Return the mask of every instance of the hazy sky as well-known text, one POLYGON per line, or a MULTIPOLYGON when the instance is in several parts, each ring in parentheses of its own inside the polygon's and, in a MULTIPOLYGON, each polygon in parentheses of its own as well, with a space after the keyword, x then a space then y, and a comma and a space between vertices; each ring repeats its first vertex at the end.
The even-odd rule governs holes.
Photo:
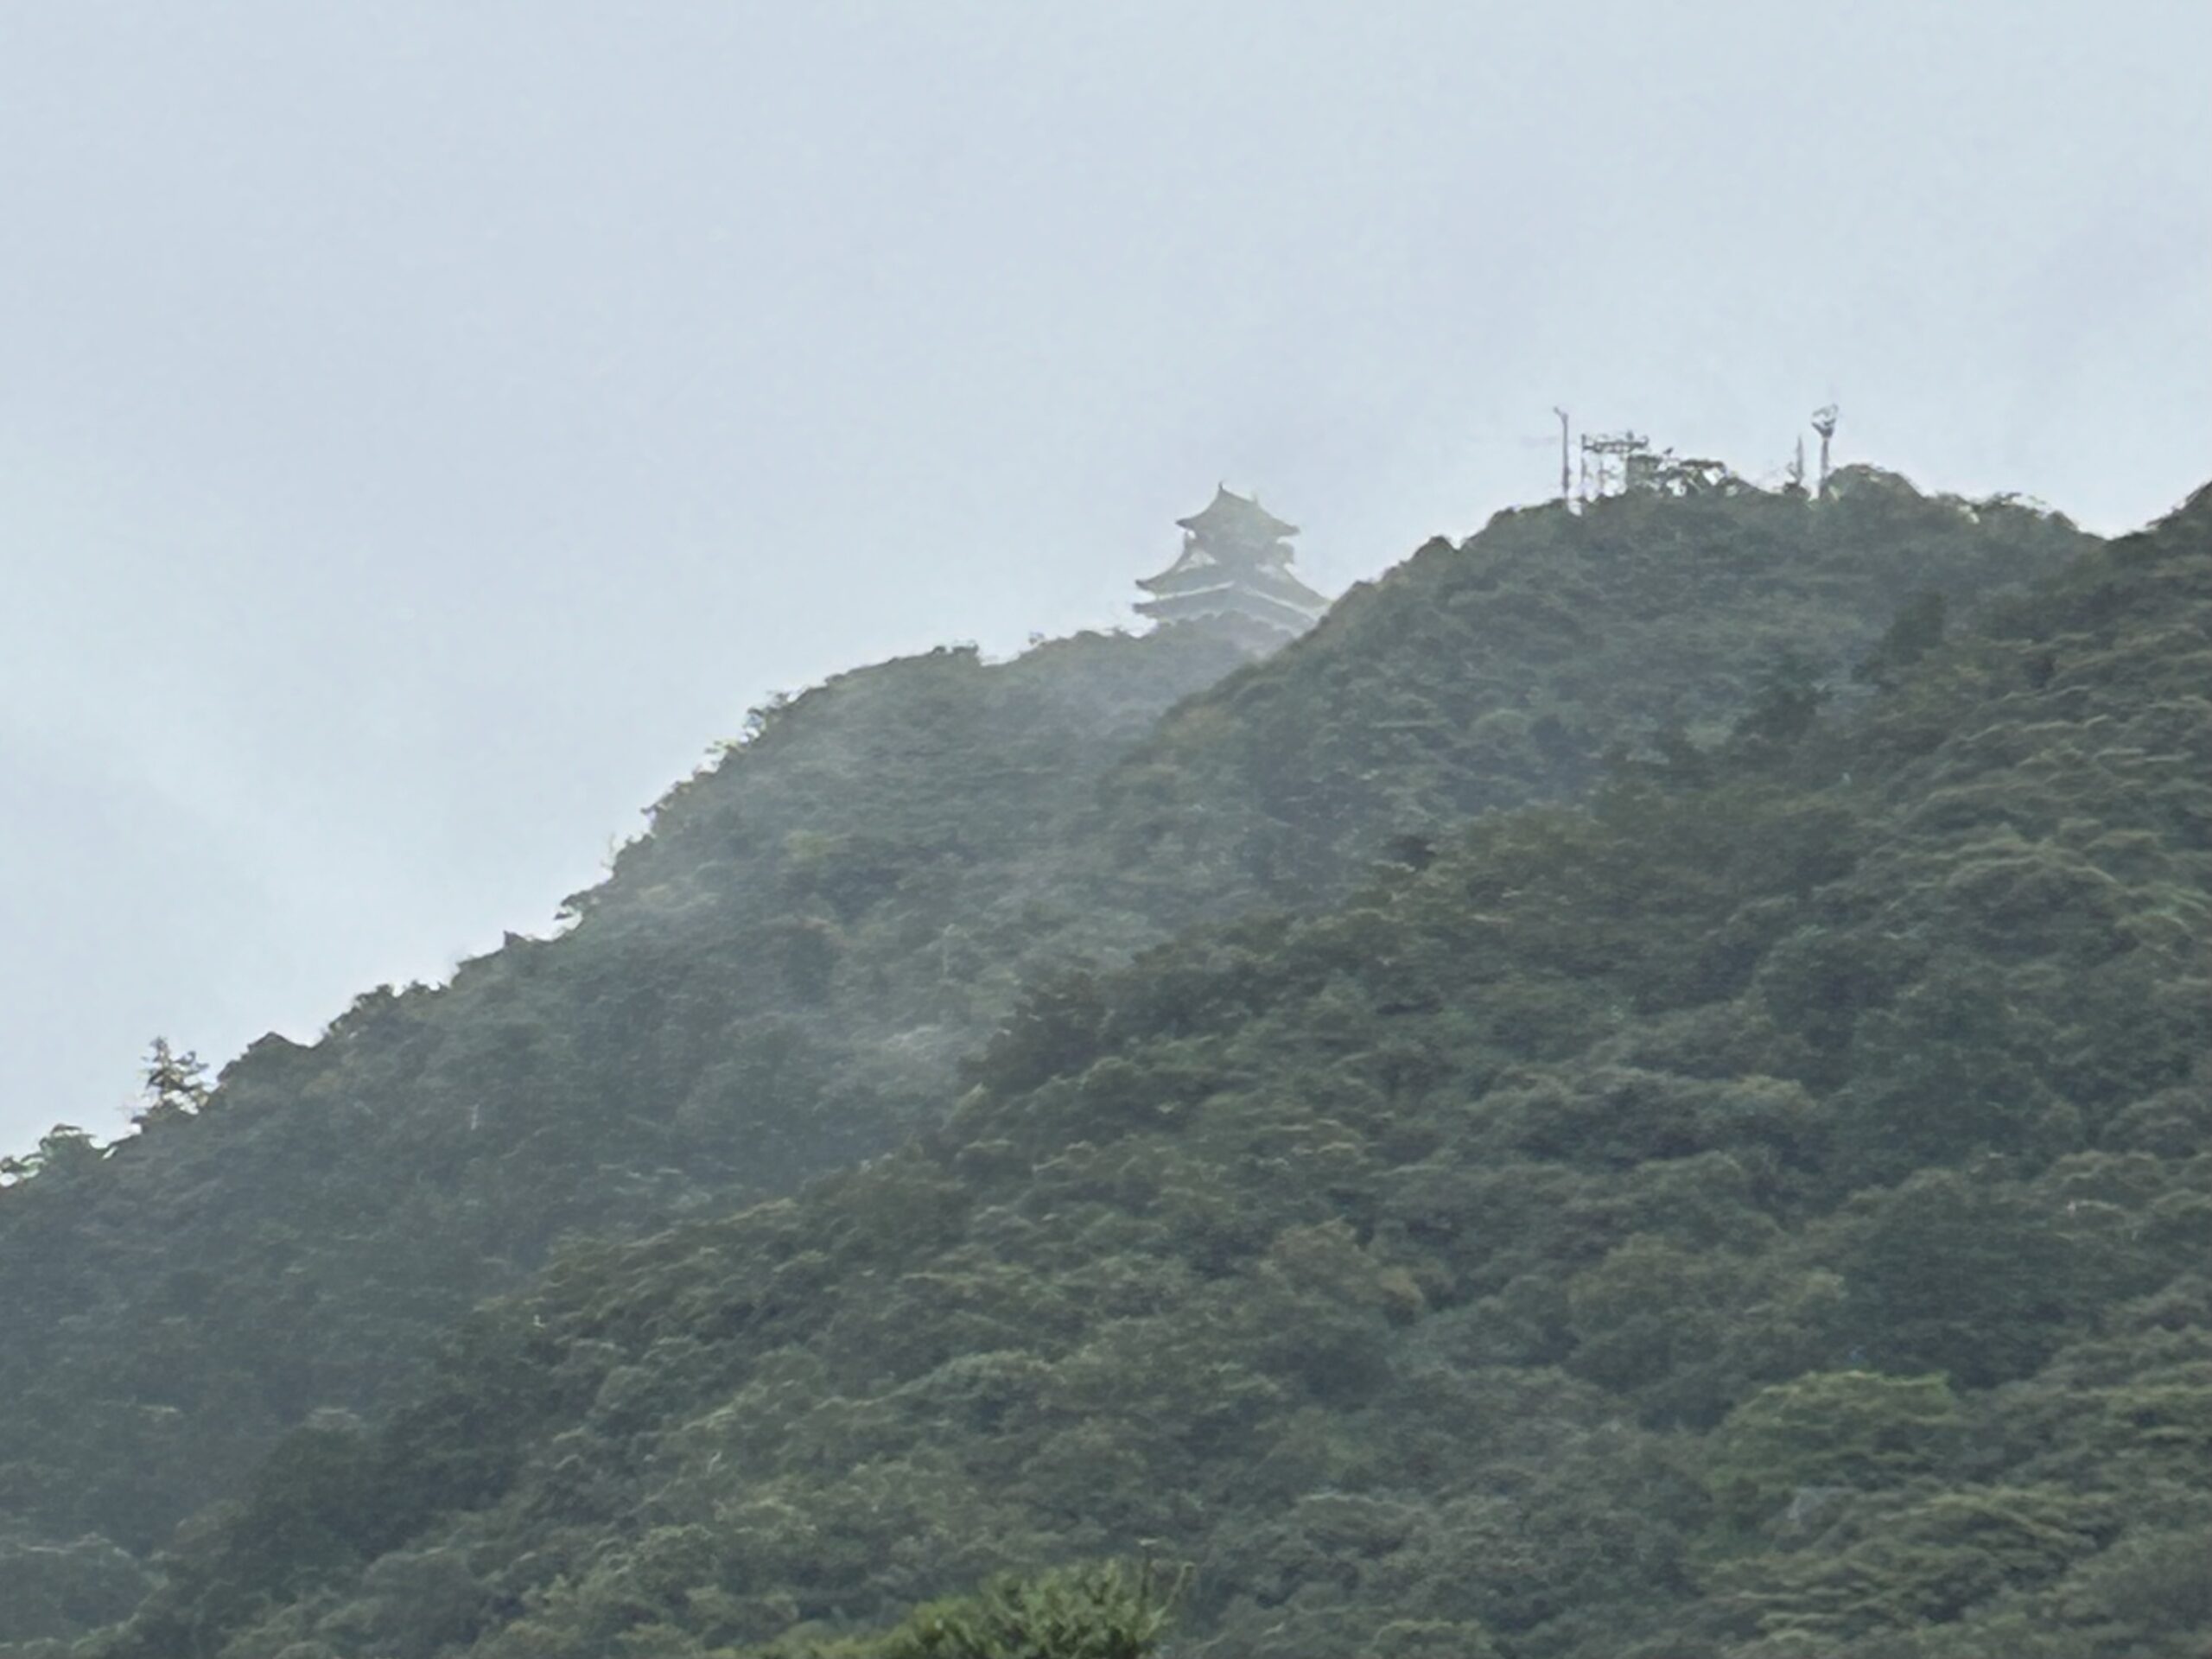
POLYGON ((219 1060, 269 1027, 303 1037, 378 981, 436 977, 511 928, 539 931, 648 804, 767 693, 901 651, 1110 624, 1220 478, 1303 524, 1306 574, 1332 591, 1551 486, 1551 406, 1770 474, 1816 403, 1841 402, 1840 455, 1899 467, 1932 488, 2028 491, 2102 530, 2139 524, 2212 474, 2211 5, 1925 0, 1897 4, 1068 3, 265 3, 12 0, 0 27, 0 1149, 62 1118, 112 1135, 155 1032, 219 1060))

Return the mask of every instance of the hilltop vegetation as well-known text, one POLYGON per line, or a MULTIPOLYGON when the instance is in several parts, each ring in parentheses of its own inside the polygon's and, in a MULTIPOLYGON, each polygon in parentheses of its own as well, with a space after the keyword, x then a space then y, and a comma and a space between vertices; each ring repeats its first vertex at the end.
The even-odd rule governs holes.
POLYGON ((1281 904, 1342 891, 1396 839, 1454 826, 1484 810, 1571 797, 1602 777, 1611 753, 1664 734, 1717 741, 1780 660, 1841 687, 1903 607, 1935 601, 1962 613, 1994 589, 2045 573, 2091 543, 2064 519, 2004 498, 1976 504, 1921 494, 1897 475, 1863 467, 1840 470, 1827 502, 1753 491, 1676 497, 1636 493, 1602 499, 1576 518, 1553 505, 1503 512, 1464 545, 1434 540, 1381 581, 1348 594, 1307 643, 1180 706, 1105 780, 1103 833, 1121 880, 1218 915, 1245 908, 1254 893, 1281 904))
MULTIPOLYGON (((367 997, 312 1050, 264 1044, 193 1115, 105 1155, 64 1139, 0 1203, 0 1312, 26 1339, 1 1359, 0 1505, 17 1514, 18 1635, 60 1634, 123 1611, 172 1522, 218 1496, 114 1654, 682 1654, 766 1640, 805 1620, 878 1622, 999 1570, 1164 1545, 1199 1564, 1189 1628, 1234 1653, 1598 1653, 1600 1633, 1704 1629, 1804 1557, 1770 1512, 1808 1491, 1824 1538, 1910 1539, 1922 1500, 1995 1504, 1986 1528, 2080 1539, 2005 1584, 2168 1548, 2188 1504, 2143 1510, 2128 1537, 2074 1503, 2079 1464, 2164 1469, 2120 1428, 2050 1466, 2011 1453, 1992 1400, 2030 1386, 2030 1423, 2135 1410, 2133 1388, 2186 1387, 2203 1294, 2177 1278, 2191 1124, 2187 929, 2201 918, 2203 805, 2171 757, 2192 741, 2171 638, 2145 651, 2145 611, 2202 594, 2183 523, 2108 552, 2046 514, 1937 500, 1864 474, 1828 505, 1756 495, 1508 515, 1463 549, 1434 543, 1279 657, 1249 668, 1174 637, 1072 641, 995 669, 955 652, 863 672, 766 715, 753 739, 668 798, 561 939, 512 942, 441 989, 367 997), (2093 1242, 2097 1271, 2046 1287, 2050 1211, 2166 1219, 2093 1242), (2069 580, 1929 653, 1942 617, 2071 558, 2069 580), (731 1209, 842 1167, 804 1194, 627 1246, 606 1241, 731 1209), (421 1358, 474 1301, 525 1281, 531 1287, 465 1325, 429 1379, 421 1358), (1860 1425, 1825 1452, 1789 1440, 1789 1425, 1835 1417, 1860 1425), (1948 1239, 1966 1265, 1931 1290, 1913 1263, 1948 1239), (1471 816, 1599 790, 1592 805, 1471 816), (2113 660, 2053 647, 2085 629, 2113 660)), ((1978 1519, 1926 1546, 1985 1590, 1978 1519)))

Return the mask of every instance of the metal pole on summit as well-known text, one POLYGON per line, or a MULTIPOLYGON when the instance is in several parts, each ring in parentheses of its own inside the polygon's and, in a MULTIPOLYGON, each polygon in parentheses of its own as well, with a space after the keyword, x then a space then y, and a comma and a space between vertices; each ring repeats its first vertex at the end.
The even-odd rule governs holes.
POLYGON ((1570 455, 1568 412, 1554 405, 1554 411, 1560 423, 1560 477, 1561 505, 1571 507, 1573 489, 1570 455))
POLYGON ((1811 417, 1811 423, 1821 440, 1816 499, 1825 499, 1830 472, 1830 442, 1838 423, 1839 408, 1832 404, 1815 410, 1811 417))

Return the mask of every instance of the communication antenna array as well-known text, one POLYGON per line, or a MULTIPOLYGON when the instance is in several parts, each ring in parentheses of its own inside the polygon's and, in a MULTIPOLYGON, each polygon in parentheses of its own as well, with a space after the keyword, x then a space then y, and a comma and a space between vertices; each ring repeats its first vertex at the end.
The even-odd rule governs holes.
POLYGON ((1615 434, 1584 435, 1580 441, 1582 458, 1580 497, 1586 501, 1624 489, 1649 452, 1649 439, 1630 430, 1615 434))

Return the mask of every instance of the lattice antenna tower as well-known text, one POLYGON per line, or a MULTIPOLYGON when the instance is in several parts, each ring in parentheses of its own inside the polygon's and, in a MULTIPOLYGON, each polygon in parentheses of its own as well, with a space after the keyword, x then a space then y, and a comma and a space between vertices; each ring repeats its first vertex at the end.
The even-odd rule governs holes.
POLYGON ((1810 417, 1812 426, 1821 438, 1819 462, 1817 497, 1825 499, 1829 479, 1831 441, 1838 423, 1839 410, 1837 405, 1831 404, 1816 410, 1810 417))
POLYGON ((1806 473, 1806 461, 1802 437, 1801 434, 1796 439, 1793 457, 1784 470, 1793 490, 1802 491, 1806 473))
POLYGON ((1582 456, 1582 494, 1585 501, 1595 496, 1601 497, 1625 488, 1632 462, 1649 451, 1649 438, 1629 430, 1616 434, 1584 435, 1580 440, 1582 456))
POLYGON ((1563 505, 1572 506, 1573 492, 1573 474, 1570 465, 1569 412, 1555 405, 1553 411, 1560 423, 1560 499, 1563 505))

